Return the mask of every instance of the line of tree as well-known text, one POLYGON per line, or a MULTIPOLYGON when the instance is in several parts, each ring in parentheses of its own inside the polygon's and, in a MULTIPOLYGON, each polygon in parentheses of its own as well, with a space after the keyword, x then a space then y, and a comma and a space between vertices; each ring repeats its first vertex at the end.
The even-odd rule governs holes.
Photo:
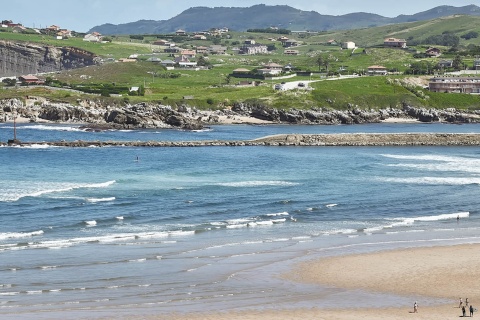
POLYGON ((264 33, 283 34, 287 34, 287 35, 291 34, 291 30, 283 29, 267 28, 263 29, 259 28, 257 29, 248 29, 247 32, 254 33, 264 33))
POLYGON ((422 40, 423 39, 413 40, 409 41, 409 45, 413 46, 418 45, 434 45, 443 46, 456 47, 459 45, 460 41, 460 37, 459 37, 454 34, 450 32, 444 32, 440 35, 436 35, 430 36, 422 40))

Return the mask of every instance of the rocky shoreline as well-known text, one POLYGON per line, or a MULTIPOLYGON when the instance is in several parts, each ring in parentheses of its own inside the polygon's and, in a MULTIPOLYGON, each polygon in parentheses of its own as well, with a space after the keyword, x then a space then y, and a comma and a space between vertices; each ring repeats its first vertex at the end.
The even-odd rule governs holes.
POLYGON ((206 111, 185 105, 173 107, 156 103, 141 103, 133 105, 117 106, 103 105, 93 100, 86 100, 78 101, 78 106, 65 103, 53 103, 43 98, 27 96, 24 101, 19 99, 8 99, 0 100, 0 122, 7 122, 13 120, 14 115, 32 123, 41 122, 66 123, 82 124, 86 130, 100 131, 110 129, 170 128, 179 128, 189 130, 198 130, 210 125, 243 123, 258 124, 312 124, 324 125, 378 123, 383 121, 401 119, 423 122, 468 123, 480 123, 480 111, 473 111, 469 112, 453 108, 442 110, 421 108, 405 105, 400 108, 390 108, 375 110, 363 110, 355 106, 349 106, 347 110, 335 110, 326 108, 296 109, 283 110, 271 108, 258 104, 237 103, 221 110, 212 110, 206 111))
POLYGON ((215 140, 193 141, 79 141, 27 142, 16 141, 9 143, 0 143, 1 146, 11 145, 27 147, 37 145, 45 145, 57 147, 214 147, 268 146, 287 146, 315 147, 338 146, 350 147, 361 146, 480 146, 480 134, 434 133, 408 133, 378 134, 356 133, 354 134, 286 134, 270 136, 252 140, 215 140))

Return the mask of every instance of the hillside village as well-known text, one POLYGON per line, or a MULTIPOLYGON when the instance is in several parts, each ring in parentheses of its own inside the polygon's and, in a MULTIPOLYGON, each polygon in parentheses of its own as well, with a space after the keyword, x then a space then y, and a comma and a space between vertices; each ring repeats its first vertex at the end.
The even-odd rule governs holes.
MULTIPOLYGON (((55 25, 41 29, 31 29, 9 20, 2 20, 0 35, 17 34, 19 42, 30 39, 64 46, 83 46, 96 49, 106 49, 112 53, 98 54, 98 68, 112 64, 138 64, 152 71, 147 71, 142 83, 134 78, 112 85, 99 83, 86 69, 65 70, 51 74, 24 74, 6 75, 2 81, 5 88, 10 86, 47 86, 67 88, 90 94, 115 97, 149 96, 153 99, 162 96, 163 100, 168 99, 172 89, 162 91, 155 78, 165 83, 171 82, 173 87, 177 78, 191 77, 196 73, 212 73, 211 77, 205 77, 205 83, 196 83, 197 88, 222 87, 263 87, 275 91, 310 91, 316 89, 316 82, 324 80, 337 80, 357 78, 368 76, 397 77, 422 77, 421 88, 436 92, 480 94, 480 79, 474 75, 480 68, 480 45, 470 44, 466 47, 460 48, 458 39, 467 38, 471 42, 478 38, 478 32, 471 32, 458 36, 448 34, 449 38, 455 38, 456 43, 422 44, 412 37, 398 38, 385 33, 377 38, 373 45, 363 46, 364 40, 348 34, 313 32, 308 31, 296 32, 272 27, 241 32, 236 32, 227 28, 212 28, 208 30, 191 32, 181 29, 169 34, 154 35, 104 36, 98 32, 80 33, 64 29, 55 25), (120 56, 112 46, 119 45, 129 50, 122 50, 131 53, 120 56), (459 74, 471 75, 459 78, 459 74), (153 79, 147 82, 146 77, 153 79), (210 82, 214 78, 215 85, 210 82)), ((177 100, 198 99, 197 90, 181 90, 181 96, 175 95, 177 100)), ((209 98, 209 105, 215 104, 216 98, 209 98)), ((263 94, 253 93, 254 98, 263 94)))

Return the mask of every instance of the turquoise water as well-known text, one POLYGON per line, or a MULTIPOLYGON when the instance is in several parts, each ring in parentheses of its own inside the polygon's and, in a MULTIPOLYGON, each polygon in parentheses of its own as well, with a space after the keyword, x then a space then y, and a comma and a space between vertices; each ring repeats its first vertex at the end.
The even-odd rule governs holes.
MULTIPOLYGON (((479 242, 480 221, 479 217, 480 149, 475 147, 287 147, 113 148, 61 148, 47 147, 39 145, 30 148, 0 147, 0 315, 5 319, 21 313, 23 319, 52 319, 207 311, 286 307, 338 307, 410 305, 412 297, 385 296, 291 283, 278 277, 295 263, 319 257, 397 248, 479 242)), ((16 135, 23 141, 74 140, 153 140, 250 139, 277 133, 406 132, 480 132, 479 125, 458 125, 382 124, 359 126, 218 126, 199 132, 168 130, 85 132, 68 125, 28 125, 20 125, 16 135)), ((0 124, 0 141, 6 141, 11 135, 11 124, 0 124)))

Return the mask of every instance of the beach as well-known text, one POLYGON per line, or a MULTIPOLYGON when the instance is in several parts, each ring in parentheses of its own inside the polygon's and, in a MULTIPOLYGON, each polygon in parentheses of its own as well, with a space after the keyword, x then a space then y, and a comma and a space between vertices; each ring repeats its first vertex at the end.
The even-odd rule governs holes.
POLYGON ((468 298, 470 303, 476 308, 480 302, 480 287, 476 280, 480 275, 480 264, 479 243, 453 246, 417 248, 335 257, 303 263, 294 268, 286 277, 294 281, 298 281, 351 289, 358 289, 388 294, 396 294, 408 296, 412 296, 411 306, 400 306, 396 308, 368 308, 322 309, 318 308, 293 310, 289 309, 273 311, 255 311, 205 314, 201 315, 176 315, 175 319, 179 320, 188 319, 276 319, 398 319, 455 319, 462 315, 459 305, 459 298, 468 298), (422 306, 422 298, 428 299, 432 297, 450 299, 451 303, 436 305, 422 306), (414 298, 418 302, 419 308, 418 313, 413 313, 414 298))
MULTIPOLYGON (((217 126, 201 131, 160 130, 155 129, 90 131, 80 129, 78 125, 19 123, 17 131, 19 141, 70 141, 129 142, 122 146, 70 148, 50 144, 4 147, 0 156, 2 167, 0 251, 2 259, 0 290, 0 318, 8 319, 207 319, 455 319, 462 315, 457 300, 468 298, 474 307, 480 305, 480 295, 476 282, 480 262, 477 256, 480 226, 478 187, 480 183, 480 158, 477 147, 439 145, 344 147, 276 147, 272 145, 235 147, 136 148, 127 146, 165 141, 175 145, 187 141, 251 141, 260 137, 299 136, 350 136, 414 134, 468 135, 480 133, 478 125, 410 124, 366 124, 362 126, 329 126, 241 125, 217 126), (413 314, 413 305, 417 300, 420 312, 413 314)), ((12 125, 0 124, 4 140, 11 136, 12 125)))

